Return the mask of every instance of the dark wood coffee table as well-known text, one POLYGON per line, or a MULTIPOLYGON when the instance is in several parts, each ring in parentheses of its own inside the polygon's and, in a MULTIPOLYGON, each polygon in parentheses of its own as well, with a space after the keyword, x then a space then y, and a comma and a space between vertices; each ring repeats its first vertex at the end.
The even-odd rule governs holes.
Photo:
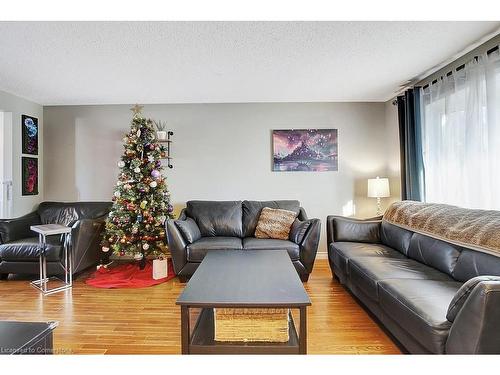
POLYGON ((306 354, 307 349, 306 334, 306 307, 312 304, 286 251, 278 250, 230 250, 226 251, 209 251, 176 302, 181 308, 181 334, 182 354, 306 354), (262 342, 218 342, 214 340, 214 317, 213 308, 280 308, 299 309, 300 327, 298 335, 291 314, 289 321, 289 341, 284 343, 262 342), (190 311, 194 308, 201 310, 192 331, 190 327, 190 311))

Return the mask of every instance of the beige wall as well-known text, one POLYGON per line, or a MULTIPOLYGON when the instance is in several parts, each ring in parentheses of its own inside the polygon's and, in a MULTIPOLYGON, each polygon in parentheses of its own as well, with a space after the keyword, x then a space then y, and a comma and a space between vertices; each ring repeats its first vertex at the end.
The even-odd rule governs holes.
POLYGON ((43 107, 40 105, 22 98, 0 91, 0 110, 12 114, 12 168, 13 196, 12 217, 20 216, 32 211, 44 198, 43 147, 44 140, 43 137, 43 107), (21 196, 21 158, 22 154, 21 133, 21 115, 25 114, 38 118, 39 132, 39 194, 35 196, 21 196))
MULTIPOLYGON (((356 208, 353 216, 366 217, 375 215, 375 201, 366 197, 366 179, 378 175, 382 176, 389 172, 388 165, 392 165, 393 149, 387 146, 394 141, 394 131, 385 124, 390 113, 384 103, 269 103, 265 104, 220 104, 146 105, 143 112, 145 116, 168 121, 170 131, 174 131, 173 144, 174 169, 166 171, 177 212, 189 199, 227 200, 240 199, 299 199, 310 217, 319 217, 323 223, 320 251, 326 252, 325 218, 329 214, 352 214, 352 207, 356 208), (339 171, 319 173, 305 172, 271 172, 271 130, 288 128, 339 128, 339 171)), ((45 130, 45 200, 110 200, 118 172, 117 163, 122 152, 122 137, 129 129, 131 117, 130 105, 110 106, 72 106, 44 108, 45 130)), ((400 187, 392 187, 394 192, 400 187)))

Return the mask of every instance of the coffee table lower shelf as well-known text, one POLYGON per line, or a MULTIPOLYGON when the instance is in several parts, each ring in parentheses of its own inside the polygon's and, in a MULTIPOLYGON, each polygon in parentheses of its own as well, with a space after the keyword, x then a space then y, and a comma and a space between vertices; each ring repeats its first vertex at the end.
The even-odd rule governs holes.
POLYGON ((262 342, 223 342, 215 341, 214 316, 213 308, 203 308, 194 327, 193 331, 189 340, 189 354, 300 354, 299 340, 291 314, 289 320, 289 341, 284 343, 262 342))

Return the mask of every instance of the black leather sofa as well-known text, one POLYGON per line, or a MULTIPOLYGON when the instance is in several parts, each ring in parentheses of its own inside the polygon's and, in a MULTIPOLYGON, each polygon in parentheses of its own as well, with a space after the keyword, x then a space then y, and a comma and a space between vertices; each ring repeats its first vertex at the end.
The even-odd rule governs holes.
MULTIPOLYGON (((73 273, 77 273, 99 262, 101 252, 99 245, 101 232, 104 226, 104 221, 111 207, 111 202, 79 202, 75 203, 43 202, 38 206, 37 210, 19 218, 0 220, 0 275, 5 279, 9 273, 16 274, 37 274, 39 270, 39 261, 38 236, 30 230, 30 226, 42 224, 54 223, 73 227, 71 232, 73 259, 73 273)), ((60 236, 48 236, 47 241, 47 270, 49 274, 62 274, 63 250, 60 236)))
POLYGON ((167 238, 173 262, 175 272, 184 283, 195 271, 209 250, 274 250, 278 249, 287 250, 292 262, 303 281, 307 281, 312 270, 319 242, 321 224, 319 219, 307 219, 305 211, 300 205, 298 201, 292 200, 265 201, 189 201, 177 220, 167 220, 166 225, 167 238), (261 211, 263 207, 277 208, 295 211, 298 216, 293 225, 288 240, 268 239, 259 239, 254 237, 255 230, 261 211))
POLYGON ((358 220, 334 216, 327 216, 327 226, 328 256, 332 272, 387 329, 409 353, 451 353, 455 354, 500 353, 500 258, 439 240, 395 226, 380 219, 358 220))

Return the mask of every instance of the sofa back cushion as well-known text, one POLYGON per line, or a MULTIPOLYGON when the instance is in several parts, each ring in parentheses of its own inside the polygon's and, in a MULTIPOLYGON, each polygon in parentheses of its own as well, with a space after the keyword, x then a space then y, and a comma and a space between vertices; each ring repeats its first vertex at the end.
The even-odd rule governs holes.
POLYGON ((374 243, 380 243, 380 221, 372 220, 361 221, 348 218, 336 217, 333 221, 333 226, 334 240, 337 242, 351 242, 374 243))
POLYGON ((300 210, 300 205, 299 201, 295 200, 287 200, 265 201, 250 201, 246 200, 242 202, 243 218, 242 216, 243 236, 246 237, 253 237, 255 232, 262 208, 266 207, 276 209, 281 209, 285 210, 292 211, 298 214, 300 210))
POLYGON ((81 219, 94 219, 105 216, 109 213, 111 206, 111 202, 73 202, 69 203, 65 202, 42 202, 39 206, 37 210, 41 220, 42 224, 52 224, 71 225, 75 222, 81 219))
POLYGON ((233 237, 237 237, 241 238, 243 236, 242 225, 242 201, 201 201, 197 200, 187 202, 186 212, 187 216, 194 219, 201 233, 202 237, 212 237, 216 236, 233 237))
POLYGON ((175 220, 174 222, 182 234, 183 238, 190 244, 197 241, 201 238, 201 233, 194 219, 187 217, 186 220, 175 220))
POLYGON ((461 253, 461 247, 424 235, 418 233, 414 233, 411 238, 407 256, 436 269, 437 269, 451 276, 461 253))
POLYGON ((383 220, 381 226, 380 233, 381 241, 383 244, 393 248, 405 255, 408 255, 408 250, 410 242, 413 232, 410 231, 389 223, 383 220))
POLYGON ((452 274, 454 278, 459 281, 465 282, 474 277, 487 275, 488 276, 500 276, 500 257, 477 251, 471 249, 463 248, 457 262, 452 274))

